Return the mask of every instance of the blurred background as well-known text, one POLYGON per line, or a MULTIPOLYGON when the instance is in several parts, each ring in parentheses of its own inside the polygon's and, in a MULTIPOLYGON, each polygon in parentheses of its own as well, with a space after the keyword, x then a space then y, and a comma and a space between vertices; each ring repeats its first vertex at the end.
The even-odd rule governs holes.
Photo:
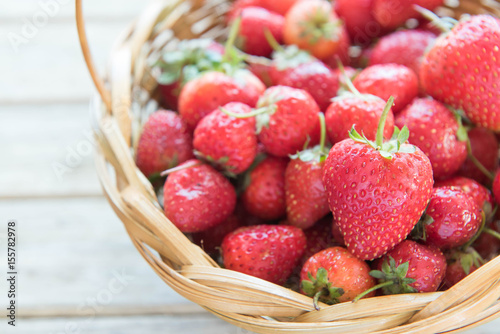
MULTIPOLYGON (((74 16, 74 0, 0 0, 0 158, 0 211, 2 221, 0 227, 0 309, 7 305, 6 262, 6 235, 8 219, 17 221, 18 284, 17 291, 18 316, 15 327, 9 326, 4 315, 0 321, 0 333, 179 333, 219 333, 236 334, 249 333, 224 322, 172 291, 149 267, 135 250, 119 220, 112 211, 102 193, 93 164, 94 143, 89 123, 89 102, 94 92, 79 46, 74 16)), ((84 0, 84 7, 89 41, 95 62, 100 69, 104 68, 113 42, 146 5, 144 1, 84 0)), ((500 319, 465 333, 498 333, 500 319)))

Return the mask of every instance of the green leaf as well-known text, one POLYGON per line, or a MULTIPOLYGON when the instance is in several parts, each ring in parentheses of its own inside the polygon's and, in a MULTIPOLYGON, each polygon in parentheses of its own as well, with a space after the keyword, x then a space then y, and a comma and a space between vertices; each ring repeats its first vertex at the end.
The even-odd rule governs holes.
POLYGON ((466 275, 469 275, 471 267, 472 267, 473 263, 473 261, 472 256, 468 255, 464 255, 460 257, 460 263, 466 275))
POLYGON ((416 147, 414 145, 408 144, 402 144, 400 147, 398 152, 402 153, 406 153, 411 154, 416 152, 416 147))
POLYGON ((396 126, 394 126, 394 129, 393 134, 391 138, 392 140, 396 140, 398 138, 400 131, 398 127, 396 126))
POLYGON ((397 139, 398 143, 403 144, 408 140, 409 136, 409 130, 407 126, 405 124, 401 130, 398 135, 397 139))
POLYGON ((409 267, 409 262, 407 262, 400 264, 396 269, 396 273, 398 277, 402 278, 406 277, 409 267))
POLYGON ((353 140, 357 142, 366 143, 366 139, 361 136, 357 131, 355 128, 355 126, 354 124, 349 132, 349 137, 353 140))
POLYGON ((466 128, 460 124, 459 128, 457 130, 456 134, 459 141, 467 141, 468 137, 468 133, 466 128))
POLYGON ((391 159, 393 158, 393 154, 389 152, 387 152, 383 150, 379 150, 379 152, 381 155, 383 157, 387 159, 391 159))
POLYGON ((382 271, 376 270, 371 270, 369 273, 369 275, 375 278, 380 280, 384 280, 386 277, 386 276, 382 271))

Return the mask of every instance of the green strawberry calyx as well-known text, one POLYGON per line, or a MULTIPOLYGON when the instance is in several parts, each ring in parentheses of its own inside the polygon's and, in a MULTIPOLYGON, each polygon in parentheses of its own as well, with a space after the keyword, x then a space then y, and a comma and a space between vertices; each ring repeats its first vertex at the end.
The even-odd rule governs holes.
POLYGON ((320 122, 320 143, 312 148, 306 149, 309 143, 309 139, 304 145, 304 149, 294 155, 288 156, 292 159, 299 159, 304 162, 308 162, 313 161, 317 163, 323 162, 326 158, 329 152, 329 148, 325 147, 326 137, 326 127, 324 114, 321 112, 319 112, 318 115, 320 122))
POLYGON ((473 266, 478 268, 486 262, 484 260, 479 253, 471 247, 469 247, 464 251, 456 250, 449 256, 448 261, 449 264, 456 262, 459 262, 466 275, 469 275, 473 266))
POLYGON ((310 62, 316 59, 308 52, 299 48, 295 45, 281 46, 277 41, 272 34, 268 28, 264 32, 267 41, 272 48, 273 52, 271 56, 272 62, 276 67, 280 71, 296 67, 304 63, 310 62))
POLYGON ((357 301, 366 295, 378 289, 382 288, 385 294, 395 294, 414 293, 418 291, 410 285, 416 281, 415 279, 406 277, 409 269, 409 262, 402 263, 398 267, 393 257, 389 256, 384 258, 382 264, 382 270, 373 270, 369 272, 370 275, 378 280, 380 283, 356 296, 353 302, 357 301))
POLYGON ((309 271, 308 276, 309 280, 303 280, 301 283, 301 287, 305 294, 313 298, 313 304, 316 310, 319 310, 318 301, 331 305, 339 303, 339 298, 344 294, 344 290, 342 288, 334 287, 328 279, 328 271, 322 267, 317 270, 316 277, 313 277, 309 271))
POLYGON ((242 114, 234 113, 222 107, 219 107, 220 110, 227 115, 230 116, 241 119, 255 117, 256 119, 256 133, 259 134, 263 127, 269 127, 270 116, 274 114, 277 109, 277 105, 273 103, 274 104, 267 105, 259 108, 253 109, 250 113, 242 114))
POLYGON ((375 142, 369 140, 362 134, 360 135, 355 129, 355 125, 350 129, 349 135, 351 139, 357 142, 367 144, 379 152, 381 156, 387 159, 392 159, 395 153, 414 153, 416 150, 415 146, 406 143, 409 137, 409 129, 405 126, 400 130, 395 126, 392 138, 387 141, 383 142, 383 135, 384 127, 388 113, 394 101, 394 97, 391 96, 388 101, 381 116, 378 126, 375 142))
POLYGON ((338 40, 339 36, 338 32, 343 25, 343 21, 339 19, 331 20, 330 17, 330 13, 324 11, 319 8, 311 14, 307 19, 299 23, 302 29, 300 37, 308 39, 309 44, 313 45, 317 43, 322 39, 332 40, 334 41, 338 40))

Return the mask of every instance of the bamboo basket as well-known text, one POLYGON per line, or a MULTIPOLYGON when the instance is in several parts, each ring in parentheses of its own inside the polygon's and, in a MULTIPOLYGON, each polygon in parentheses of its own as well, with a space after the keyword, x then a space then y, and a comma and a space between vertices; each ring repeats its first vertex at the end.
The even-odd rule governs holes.
MULTIPOLYGON (((104 192, 110 204, 123 223, 134 245, 160 278, 178 293, 226 321, 244 329, 259 333, 434 333, 442 332, 454 333, 475 327, 500 316, 500 256, 490 261, 446 292, 394 295, 362 299, 355 303, 348 302, 330 306, 320 303, 320 311, 314 309, 312 299, 288 289, 251 276, 220 268, 201 248, 195 245, 165 217, 152 186, 135 165, 133 154, 140 127, 150 112, 156 110, 157 84, 149 66, 159 55, 162 48, 174 47, 178 40, 202 37, 223 38, 227 32, 223 24, 223 16, 230 4, 223 0, 154 0, 119 38, 114 46, 104 79, 97 75, 90 54, 85 34, 81 0, 76 0, 76 16, 81 45, 89 70, 99 93, 94 100, 92 121, 97 143, 96 166, 104 192)), ((490 13, 500 17, 500 3, 493 0, 462 0, 453 7, 442 7, 440 13, 457 17, 464 13, 490 13)))

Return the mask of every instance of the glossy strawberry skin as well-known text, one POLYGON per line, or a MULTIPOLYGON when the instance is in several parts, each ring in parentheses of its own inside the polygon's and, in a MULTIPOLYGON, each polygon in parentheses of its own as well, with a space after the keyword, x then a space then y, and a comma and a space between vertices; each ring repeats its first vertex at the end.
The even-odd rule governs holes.
POLYGON ((328 194, 330 208, 343 234, 347 248, 357 257, 363 260, 370 260, 380 257, 399 243, 409 234, 425 209, 431 194, 433 182, 431 166, 429 160, 422 151, 417 148, 415 153, 396 153, 392 159, 383 158, 378 151, 366 144, 358 143, 349 138, 334 145, 330 151, 325 163, 323 178, 323 182, 328 194))
MULTIPOLYGON (((236 118, 232 116, 226 115, 222 110, 216 109, 199 122, 194 132, 193 146, 200 154, 206 158, 210 157, 213 162, 220 165, 223 169, 232 173, 238 174, 246 170, 251 165, 255 158, 257 151, 257 137, 255 133, 255 118, 236 118)), ((237 114, 245 114, 251 112, 251 108, 243 103, 235 102, 231 102, 221 107, 224 109, 237 114)))
POLYGON ((286 215, 285 182, 285 171, 288 163, 288 159, 269 156, 256 166, 249 174, 250 182, 242 194, 241 197, 244 207, 249 213, 259 218, 267 220, 274 220, 282 218, 286 215))
POLYGON ((440 36, 425 57, 422 66, 420 76, 426 92, 433 97, 458 109, 462 109, 470 120, 476 124, 494 131, 500 130, 500 97, 499 93, 500 81, 500 74, 498 70, 500 66, 500 20, 488 15, 473 15, 470 19, 461 21, 448 33, 440 36))
POLYGON ((192 238, 194 243, 198 245, 208 254, 212 256, 216 256, 219 252, 219 249, 225 236, 243 225, 236 215, 231 215, 230 217, 220 224, 214 227, 201 232, 196 233, 192 233, 192 238))
POLYGON ((394 104, 392 108, 393 113, 398 113, 416 97, 418 93, 418 79, 415 73, 410 69, 405 66, 396 64, 376 64, 368 67, 361 71, 356 77, 353 82, 354 86, 358 89, 360 93, 367 94, 371 94, 379 97, 386 102, 390 96, 394 96, 394 104))
POLYGON ((377 22, 387 29, 395 29, 404 24, 408 19, 420 17, 420 15, 413 7, 413 5, 418 5, 432 11, 439 6, 443 4, 443 0, 395 0, 391 1, 383 0, 374 0, 372 6, 372 12, 377 22))
POLYGON ((492 185, 492 192, 494 196, 495 202, 500 205, 500 170, 497 170, 495 173, 494 179, 492 185))
MULTIPOLYGON (((303 265, 311 256, 325 249, 336 246, 339 246, 335 239, 333 238, 332 233, 331 215, 330 215, 323 218, 318 221, 312 226, 308 228, 303 230, 307 240, 306 247, 304 254, 302 257, 301 262, 300 269, 303 265)), ((289 224, 286 221, 285 224, 289 224)))
POLYGON ((143 127, 137 148, 136 155, 136 164, 143 174, 147 177, 173 167, 189 159, 193 158, 192 137, 185 123, 179 115, 171 111, 163 110, 159 110, 151 115, 143 127))
MULTIPOLYGON (((301 272, 301 281, 309 280, 308 274, 310 274, 315 278, 319 268, 323 268, 327 270, 328 274, 328 281, 335 287, 343 289, 344 293, 339 298, 339 302, 351 301, 359 294, 375 285, 375 280, 369 274, 370 269, 366 262, 360 260, 343 247, 331 247, 317 253, 310 257, 303 266, 301 272)), ((371 298, 376 293, 372 292, 366 296, 371 298)))
POLYGON ((302 64, 286 72, 286 73, 277 84, 305 90, 312 96, 322 111, 326 110, 331 102, 331 98, 335 97, 339 88, 339 79, 335 72, 334 72, 320 61, 315 61, 302 64))
POLYGON ((403 65, 411 69, 419 76, 421 64, 426 50, 434 41, 436 37, 433 33, 421 30, 401 30, 382 37, 374 46, 370 55, 369 61, 369 65, 392 63, 403 65))
POLYGON ((319 107, 310 94, 303 90, 284 86, 274 86, 267 89, 260 98, 258 103, 258 107, 263 107, 275 104, 276 110, 269 118, 268 126, 264 126, 258 136, 258 138, 265 148, 267 152, 275 156, 284 157, 302 150, 304 145, 309 138, 317 138, 317 131, 319 123, 318 118, 319 107))
MULTIPOLYGON (((327 134, 330 141, 334 144, 349 137, 348 134, 354 124, 357 131, 364 134, 369 140, 374 140, 376 135, 378 124, 384 108, 385 102, 381 99, 377 97, 367 98, 368 99, 352 95, 340 96, 334 99, 328 108, 325 113, 325 118, 327 134)), ((394 128, 394 116, 391 110, 388 115, 384 128, 384 138, 391 138, 394 128)))
POLYGON ((276 284, 284 284, 286 280, 290 275, 304 252, 306 243, 306 239, 302 230, 292 226, 268 225, 256 225, 258 226, 242 227, 228 234, 224 239, 222 245, 222 255, 225 268, 233 270, 260 278, 276 284))
MULTIPOLYGON (((472 154, 486 169, 492 173, 498 168, 498 156, 499 144, 493 132, 481 127, 477 127, 468 131, 468 137, 470 141, 472 154)), ((482 184, 488 185, 491 182, 485 174, 479 170, 468 157, 456 174, 471 178, 482 184)))
POLYGON ((467 157, 466 141, 460 141, 456 135, 459 125, 453 113, 449 110, 441 103, 435 100, 428 98, 420 98, 414 100, 411 104, 395 117, 395 125, 401 128, 406 125, 410 132, 409 142, 418 147, 428 156, 432 164, 435 179, 444 179, 453 175, 460 167, 467 157))
POLYGON ((430 246, 422 245, 410 240, 404 240, 393 249, 382 259, 376 261, 375 265, 380 270, 382 266, 382 260, 386 259, 390 256, 395 259, 396 266, 409 261, 409 268, 407 277, 417 280, 409 285, 414 288, 419 292, 433 292, 437 291, 445 275, 447 266, 446 259, 442 252, 437 248, 430 246))
POLYGON ((369 44, 372 40, 381 35, 384 31, 379 23, 374 18, 371 11, 373 0, 337 0, 334 4, 336 12, 343 21, 345 22, 346 28, 352 41, 357 44, 362 45, 369 44))
POLYGON ((472 179, 460 176, 456 176, 446 180, 435 183, 435 187, 441 187, 445 186, 454 187, 458 187, 472 198, 480 209, 484 210, 486 215, 488 216, 493 208, 494 202, 492 195, 489 189, 480 184, 476 181, 472 179))
MULTIPOLYGON (((188 233, 193 232, 200 232, 214 227, 224 222, 233 212, 236 204, 236 195, 234 187, 225 177, 210 166, 205 164, 202 164, 197 166, 191 167, 171 173, 167 178, 164 187, 164 208, 165 214, 180 231, 188 233)), ((195 162, 198 160, 187 160, 185 164, 195 162)))
POLYGON ((259 97, 265 89, 264 84, 250 72, 243 71, 235 78, 219 72, 209 72, 188 82, 181 91, 179 98, 179 113, 185 120, 192 131, 201 119, 217 108, 230 102, 239 102, 255 107, 259 97))
POLYGON ((267 30, 272 34, 274 38, 278 43, 282 43, 283 37, 283 33, 284 17, 279 14, 271 12, 261 7, 247 7, 240 10, 241 23, 236 44, 245 52, 253 55, 266 57, 271 55, 272 49, 265 36, 264 32, 267 30))
POLYGON ((327 198, 322 179, 324 162, 311 161, 305 162, 299 159, 292 159, 288 164, 285 174, 285 192, 286 200, 287 220, 288 224, 306 229, 312 226, 321 218, 330 212, 327 198))
POLYGON ((482 220, 479 207, 476 203, 473 198, 460 189, 452 187, 445 186, 434 188, 433 193, 426 212, 433 220, 430 224, 425 225, 426 235, 426 243, 433 245, 443 250, 461 246, 471 239, 475 235, 479 228, 482 220))

